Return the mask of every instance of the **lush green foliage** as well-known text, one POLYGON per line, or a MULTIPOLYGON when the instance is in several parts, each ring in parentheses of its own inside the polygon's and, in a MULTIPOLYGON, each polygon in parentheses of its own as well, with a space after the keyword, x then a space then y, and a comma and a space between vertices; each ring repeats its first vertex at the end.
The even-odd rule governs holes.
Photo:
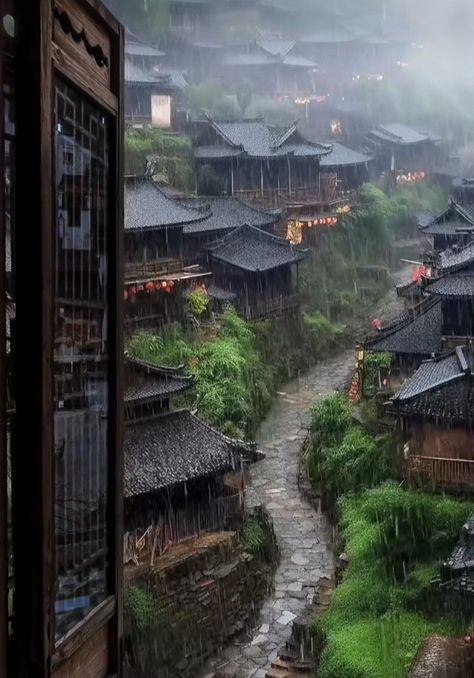
POLYGON ((301 266, 301 288, 304 300, 308 308, 321 311, 331 320, 358 318, 364 317, 375 299, 379 299, 387 287, 391 284, 386 275, 367 280, 362 267, 377 265, 387 267, 394 263, 392 242, 397 239, 411 237, 416 233, 415 212, 421 209, 430 209, 435 212, 442 210, 447 198, 439 189, 426 184, 403 187, 391 194, 386 193, 376 185, 366 184, 362 187, 360 197, 361 207, 348 215, 342 216, 337 227, 326 234, 321 235, 312 257, 301 266))
POLYGON ((279 383, 296 375, 298 371, 306 368, 333 348, 341 338, 341 331, 334 327, 319 315, 307 321, 289 333, 287 324, 277 321, 249 324, 239 317, 230 306, 222 315, 217 338, 211 341, 203 341, 195 333, 185 333, 179 326, 169 329, 161 335, 142 333, 130 340, 129 351, 140 358, 160 364, 171 365, 184 364, 196 379, 196 391, 198 407, 201 415, 211 424, 232 435, 251 435, 269 406, 279 383))
POLYGON ((198 317, 204 314, 208 308, 209 304, 209 299, 206 291, 201 288, 197 288, 191 292, 187 300, 188 307, 191 314, 198 317))
POLYGON ((472 505, 454 500, 405 490, 392 484, 387 484, 357 496, 340 500, 340 524, 349 564, 342 583, 334 592, 329 609, 316 624, 316 631, 326 639, 318 674, 326 678, 380 678, 405 676, 421 641, 430 633, 454 634, 463 631, 460 622, 447 618, 439 619, 435 609, 430 609, 429 619, 423 615, 423 606, 430 605, 429 584, 438 567, 436 560, 440 554, 445 555, 458 539, 460 527, 472 509, 472 505))
POLYGON ((364 360, 364 392, 370 392, 379 387, 378 381, 380 373, 389 369, 392 363, 393 355, 388 353, 366 353, 364 360))
POLYGON ((233 94, 228 94, 224 88, 216 82, 208 81, 189 87, 187 93, 187 101, 188 107, 193 115, 199 116, 205 113, 209 114, 214 117, 227 120, 233 120, 240 117, 240 108, 237 96, 233 94))
POLYGON ((241 540, 241 547, 247 552, 251 553, 262 561, 276 566, 279 557, 277 544, 271 521, 266 513, 258 510, 251 515, 246 516, 244 523, 241 540))
POLYGON ((126 174, 140 176, 144 175, 148 163, 150 171, 154 176, 180 190, 187 191, 194 191, 195 183, 194 169, 191 143, 188 139, 168 134, 158 129, 152 127, 140 129, 129 128, 126 133, 125 140, 125 158, 126 174))

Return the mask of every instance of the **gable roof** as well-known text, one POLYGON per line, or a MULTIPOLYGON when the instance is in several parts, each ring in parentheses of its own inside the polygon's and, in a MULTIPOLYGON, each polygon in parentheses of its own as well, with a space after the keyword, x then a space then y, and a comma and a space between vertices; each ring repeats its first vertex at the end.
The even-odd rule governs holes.
POLYGON ((474 230, 474 215, 466 207, 459 204, 452 200, 450 200, 448 208, 438 215, 434 215, 427 211, 424 211, 418 214, 418 223, 420 231, 427 235, 458 235, 460 231, 464 231, 474 230))
POLYGON ((188 85, 183 74, 180 70, 174 68, 164 67, 159 70, 151 70, 148 68, 137 65, 132 59, 126 58, 124 64, 124 78, 126 84, 147 85, 155 85, 164 89, 183 89, 188 85))
POLYGON ((166 54, 155 47, 136 41, 126 40, 125 45, 125 54, 130 56, 147 57, 161 58, 166 54))
POLYGON ((125 384, 124 401, 126 406, 140 405, 154 401, 159 401, 191 389, 194 384, 194 378, 182 375, 182 368, 173 368, 160 366, 126 355, 125 360, 125 384))
POLYGON ((274 40, 260 40, 255 44, 265 52, 273 56, 285 56, 294 48, 296 44, 294 41, 274 40))
POLYGON ((127 499, 216 474, 240 469, 245 461, 255 461, 256 451, 254 446, 227 437, 206 424, 188 410, 179 410, 149 419, 128 423, 125 433, 124 486, 127 499))
POLYGON ((450 248, 442 252, 438 255, 437 268, 438 271, 444 273, 460 270, 470 265, 474 262, 474 242, 472 242, 460 249, 452 249, 450 248))
POLYGON ((405 383, 400 391, 392 398, 392 402, 396 404, 399 413, 408 416, 420 416, 455 422, 471 422, 474 412, 474 382, 471 375, 473 364, 473 357, 469 348, 459 347, 453 352, 437 359, 423 362, 415 374, 405 383))
POLYGON ((413 398, 460 379, 465 376, 469 372, 473 365, 473 357, 471 351, 465 347, 458 347, 455 351, 437 358, 428 360, 423 362, 415 374, 405 382, 400 390, 395 395, 391 400, 401 402, 409 400, 413 398))
MULTIPOLYGON (((290 155, 318 157, 328 154, 332 146, 308 141, 303 138, 297 127, 297 122, 284 127, 278 126, 271 126, 265 123, 262 118, 229 122, 219 122, 209 119, 209 124, 216 134, 225 145, 232 150, 234 155, 244 155, 257 158, 278 157, 284 157, 290 155)), ((197 152, 197 157, 206 157, 203 146, 197 152)))
POLYGON ((186 206, 166 196, 162 190, 149 179, 134 179, 126 181, 125 186, 125 231, 129 233, 165 227, 178 226, 201 221, 209 217, 209 212, 186 206))
POLYGON ((322 167, 348 166, 352 166, 361 164, 365 164, 373 159, 373 157, 354 150, 346 146, 339 142, 334 142, 332 145, 332 152, 321 159, 320 166, 322 167))
POLYGON ((438 297, 449 298, 453 298, 474 297, 474 273, 458 273, 444 276, 427 285, 424 289, 427 293, 438 297))
POLYGON ((271 211, 267 211, 250 206, 236 198, 229 196, 221 196, 213 197, 204 197, 200 200, 200 204, 210 210, 210 216, 204 220, 186 225, 182 230, 185 235, 207 232, 232 230, 246 224, 258 227, 269 226, 277 222, 281 216, 280 210, 271 211))
POLYGON ((245 225, 232 231, 217 245, 209 250, 211 257, 226 264, 248 271, 261 272, 296 263, 305 258, 308 250, 295 247, 288 241, 249 225, 245 225))
POLYGON ((378 334, 375 338, 370 338, 364 342, 364 348, 370 351, 394 353, 399 354, 428 355, 439 354, 442 349, 442 312, 440 300, 429 300, 408 313, 399 321, 391 325, 378 334))
POLYGON ((332 27, 322 28, 318 31, 298 39, 300 43, 323 44, 353 42, 359 39, 355 35, 345 28, 341 26, 333 25, 332 27))
POLYGON ((370 132, 370 136, 374 137, 378 140, 387 143, 399 145, 409 145, 429 141, 431 138, 429 134, 416 130, 400 123, 393 123, 380 125, 370 132))

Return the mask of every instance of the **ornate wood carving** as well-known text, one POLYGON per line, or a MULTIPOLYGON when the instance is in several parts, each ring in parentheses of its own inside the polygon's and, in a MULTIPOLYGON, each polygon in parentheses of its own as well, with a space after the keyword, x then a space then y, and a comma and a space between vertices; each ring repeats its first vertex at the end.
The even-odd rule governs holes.
POLYGON ((77 28, 66 10, 60 10, 57 6, 54 9, 54 17, 59 23, 64 33, 71 36, 76 43, 83 43, 88 54, 94 58, 99 67, 109 67, 109 60, 107 56, 104 52, 102 46, 98 43, 94 45, 90 40, 84 26, 77 28))

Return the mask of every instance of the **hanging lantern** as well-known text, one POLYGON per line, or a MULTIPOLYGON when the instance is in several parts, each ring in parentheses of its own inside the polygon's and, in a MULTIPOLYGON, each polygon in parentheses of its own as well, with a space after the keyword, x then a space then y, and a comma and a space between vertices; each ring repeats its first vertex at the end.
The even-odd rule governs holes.
POLYGON ((155 286, 153 282, 147 282, 146 285, 146 289, 149 293, 154 291, 155 290, 155 286))
POLYGON ((161 284, 161 286, 163 289, 166 288, 167 284, 166 281, 162 281, 161 284))
POLYGON ((175 284, 174 281, 170 280, 172 281, 169 281, 168 286, 171 288, 173 288, 175 284))
POLYGON ((129 296, 128 292, 125 288, 124 293, 124 300, 126 301, 128 300, 128 296, 129 296))
POLYGON ((155 290, 158 291, 161 289, 161 283, 159 282, 155 282, 154 285, 155 290))
POLYGON ((327 219, 323 218, 321 219, 320 220, 320 224, 322 225, 326 225, 326 220, 327 219))
POLYGON ((164 289, 164 290, 166 293, 170 293, 171 292, 171 288, 168 286, 167 285, 164 289))

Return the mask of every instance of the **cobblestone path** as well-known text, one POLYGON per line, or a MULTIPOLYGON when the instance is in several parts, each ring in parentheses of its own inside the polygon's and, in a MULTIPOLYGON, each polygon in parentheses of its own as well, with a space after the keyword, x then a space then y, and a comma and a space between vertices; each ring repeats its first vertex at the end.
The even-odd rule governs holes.
MULTIPOLYGON (((274 578, 274 592, 261 609, 259 623, 251 639, 247 643, 235 640, 207 665, 204 675, 223 675, 235 678, 265 678, 266 672, 291 634, 293 620, 311 606, 321 578, 331 578, 334 570, 334 560, 331 546, 332 530, 324 514, 317 511, 300 496, 298 481, 299 460, 302 446, 308 430, 311 409, 314 403, 347 384, 355 369, 355 352, 351 349, 340 353, 317 365, 302 377, 295 380, 282 389, 257 434, 258 447, 266 454, 265 459, 254 466, 251 473, 252 485, 248 492, 248 503, 263 503, 272 519, 281 554, 281 560, 274 578)), ((386 323, 400 311, 401 305, 392 290, 380 303, 373 317, 380 316, 386 323)), ((397 282, 407 276, 396 275, 397 282)))

